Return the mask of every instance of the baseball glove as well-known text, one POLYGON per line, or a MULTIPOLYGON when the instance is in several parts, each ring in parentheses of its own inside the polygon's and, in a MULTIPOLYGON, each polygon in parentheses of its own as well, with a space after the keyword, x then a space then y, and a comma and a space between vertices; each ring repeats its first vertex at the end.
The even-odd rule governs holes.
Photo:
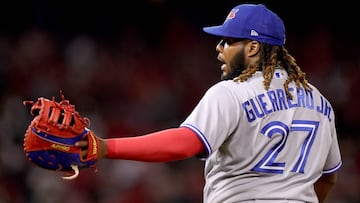
POLYGON ((23 147, 27 157, 31 162, 42 168, 55 171, 63 171, 69 174, 68 176, 63 176, 62 178, 67 180, 76 178, 79 174, 79 169, 88 168, 92 167, 96 169, 95 165, 98 159, 98 139, 90 129, 90 119, 83 117, 75 110, 75 105, 70 104, 69 100, 66 100, 61 90, 60 92, 61 100, 60 102, 55 101, 55 96, 51 100, 40 96, 37 101, 23 101, 24 105, 31 105, 30 114, 34 117, 27 129, 25 134, 23 147), (84 150, 73 145, 79 140, 87 140, 89 144, 87 151, 87 156, 83 157, 81 152, 84 150))

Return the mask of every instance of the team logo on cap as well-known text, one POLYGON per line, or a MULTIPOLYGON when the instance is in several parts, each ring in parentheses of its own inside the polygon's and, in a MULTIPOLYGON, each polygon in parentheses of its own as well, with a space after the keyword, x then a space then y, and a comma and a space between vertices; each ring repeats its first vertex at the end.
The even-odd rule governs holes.
POLYGON ((253 36, 259 36, 258 32, 254 30, 251 30, 251 31, 250 35, 253 36))
POLYGON ((228 15, 226 19, 227 20, 235 18, 236 14, 239 10, 240 9, 232 9, 228 15))

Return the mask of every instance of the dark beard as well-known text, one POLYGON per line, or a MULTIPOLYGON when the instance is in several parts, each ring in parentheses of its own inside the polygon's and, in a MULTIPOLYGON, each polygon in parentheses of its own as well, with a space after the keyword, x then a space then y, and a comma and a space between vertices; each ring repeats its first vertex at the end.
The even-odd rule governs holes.
POLYGON ((225 75, 222 75, 221 78, 223 80, 232 80, 236 77, 238 77, 245 68, 245 63, 244 50, 244 46, 234 57, 234 61, 230 64, 229 64, 231 68, 231 72, 225 75))

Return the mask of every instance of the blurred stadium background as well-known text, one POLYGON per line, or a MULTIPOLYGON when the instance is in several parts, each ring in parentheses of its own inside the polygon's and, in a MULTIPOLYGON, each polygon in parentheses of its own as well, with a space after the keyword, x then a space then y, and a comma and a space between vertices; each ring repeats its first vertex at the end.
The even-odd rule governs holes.
MULTIPOLYGON (((228 1, 150 0, 146 1, 94 2, 39 1, 5 1, 0 3, 0 133, 0 203, 200 203, 202 198, 203 176, 203 162, 195 159, 168 163, 147 163, 119 160, 104 160, 99 162, 97 174, 91 169, 83 171, 78 179, 68 182, 61 180, 61 174, 39 169, 26 160, 22 146, 24 132, 31 118, 27 108, 22 105, 22 100, 34 100, 41 96, 49 97, 58 96, 61 88, 66 97, 72 101, 80 112, 91 120, 91 128, 101 137, 135 136, 179 125, 192 109, 209 86, 219 80, 220 69, 216 59, 215 47, 217 39, 202 32, 202 27, 222 23, 228 11, 234 6, 245 1, 228 1)), ((359 34, 358 24, 359 14, 355 7, 345 1, 323 4, 303 1, 251 1, 265 4, 283 19, 287 30, 287 47, 313 83, 328 97, 335 109, 344 164, 340 172, 339 181, 329 199, 328 203, 360 203, 360 159, 359 138, 360 92, 358 87, 360 79, 359 34)))

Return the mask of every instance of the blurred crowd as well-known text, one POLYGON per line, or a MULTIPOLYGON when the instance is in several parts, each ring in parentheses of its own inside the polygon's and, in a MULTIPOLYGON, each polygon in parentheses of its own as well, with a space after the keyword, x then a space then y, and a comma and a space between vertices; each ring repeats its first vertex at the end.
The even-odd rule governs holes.
MULTIPOLYGON (((148 36, 141 28, 129 24, 115 35, 108 38, 91 33, 81 32, 65 37, 41 27, 33 26, 15 34, 0 33, 0 128, 0 203, 191 203, 200 203, 202 198, 203 176, 203 162, 194 158, 182 161, 167 163, 149 163, 121 160, 103 160, 97 163, 97 170, 89 169, 82 171, 77 179, 70 181, 65 181, 60 178, 66 174, 44 170, 33 165, 26 158, 22 147, 24 132, 31 119, 28 108, 21 103, 25 100, 35 100, 40 96, 60 99, 59 94, 60 89, 82 115, 88 117, 91 122, 90 128, 101 137, 110 137, 135 136, 171 127, 176 127, 184 120, 207 89, 220 79, 220 67, 216 59, 215 47, 218 40, 202 33, 201 29, 183 18, 174 15, 169 24, 162 29, 161 37, 148 36)), ((344 165, 340 171, 338 183, 329 199, 328 203, 360 203, 360 145, 358 119, 360 114, 358 85, 360 80, 360 60, 356 51, 360 43, 352 39, 340 38, 331 32, 326 26, 317 25, 300 35, 294 30, 287 33, 287 47, 298 63, 307 74, 309 81, 317 86, 327 97, 333 105, 337 118, 340 146, 342 151, 344 165)))

